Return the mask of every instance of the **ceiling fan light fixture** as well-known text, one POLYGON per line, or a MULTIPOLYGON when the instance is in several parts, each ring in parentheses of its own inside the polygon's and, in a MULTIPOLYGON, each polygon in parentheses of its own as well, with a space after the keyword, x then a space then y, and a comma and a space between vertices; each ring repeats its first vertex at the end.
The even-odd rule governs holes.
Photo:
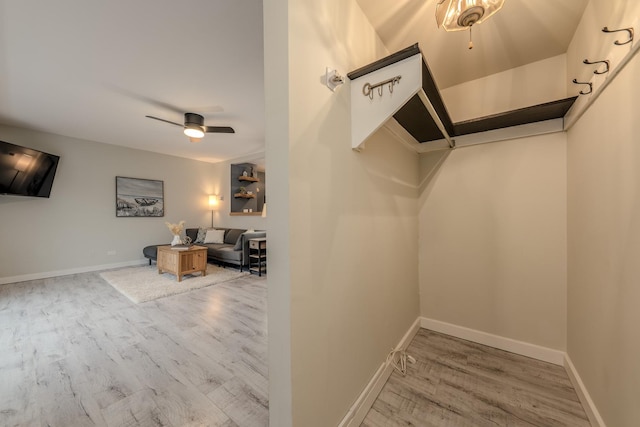
POLYGON ((439 0, 436 6, 436 21, 438 27, 442 27, 447 31, 460 31, 468 29, 473 25, 480 23, 487 19, 501 9, 505 0, 439 0))
POLYGON ((198 139, 204 137, 204 119, 201 115, 193 113, 185 113, 185 124, 184 133, 189 137, 198 139))
POLYGON ((189 125, 185 125, 184 134, 193 139, 199 139, 203 137, 204 133, 203 129, 199 126, 194 124, 187 124, 189 125))

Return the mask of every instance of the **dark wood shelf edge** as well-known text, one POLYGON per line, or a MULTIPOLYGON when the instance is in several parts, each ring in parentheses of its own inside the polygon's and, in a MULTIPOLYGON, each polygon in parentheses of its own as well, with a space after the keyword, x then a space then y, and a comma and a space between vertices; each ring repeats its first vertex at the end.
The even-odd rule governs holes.
POLYGON ((571 97, 563 99, 518 109, 479 118, 460 122, 454 123, 454 136, 459 136, 532 123, 564 117, 575 101, 578 97, 571 97))
POLYGON ((421 52, 418 43, 415 44, 397 52, 372 63, 357 69, 347 74, 347 76, 350 80, 354 80, 365 75, 415 55, 421 52))

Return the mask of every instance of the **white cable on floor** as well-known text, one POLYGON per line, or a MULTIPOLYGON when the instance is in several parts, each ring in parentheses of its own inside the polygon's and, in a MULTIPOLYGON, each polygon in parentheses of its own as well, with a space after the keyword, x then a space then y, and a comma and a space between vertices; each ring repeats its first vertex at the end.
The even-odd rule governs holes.
POLYGON ((392 364, 395 370, 399 372, 404 376, 406 375, 407 361, 408 359, 411 364, 416 363, 416 359, 409 355, 407 355, 406 351, 401 349, 392 349, 387 358, 387 364, 392 364))

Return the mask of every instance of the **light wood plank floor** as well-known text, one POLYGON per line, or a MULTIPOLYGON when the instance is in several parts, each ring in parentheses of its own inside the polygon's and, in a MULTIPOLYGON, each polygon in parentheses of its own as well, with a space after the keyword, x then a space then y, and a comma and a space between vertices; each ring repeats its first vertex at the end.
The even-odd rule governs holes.
POLYGON ((131 302, 94 273, 88 273, 0 286, 0 426, 166 426, 170 427, 189 426, 268 426, 267 324, 266 319, 266 279, 251 276, 186 293, 137 305, 131 302))
POLYGON ((562 426, 590 426, 586 415, 563 367, 554 365, 434 332, 421 328, 406 352, 418 360, 416 364, 408 364, 406 377, 395 371, 389 379, 362 424, 363 427, 423 426, 427 427, 460 426, 478 427, 487 426, 537 426, 541 427, 562 426))

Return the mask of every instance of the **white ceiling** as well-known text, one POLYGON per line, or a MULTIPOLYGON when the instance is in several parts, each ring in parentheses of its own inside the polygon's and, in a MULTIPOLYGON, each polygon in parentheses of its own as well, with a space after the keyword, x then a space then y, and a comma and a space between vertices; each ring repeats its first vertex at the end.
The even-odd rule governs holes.
POLYGON ((262 0, 108 0, 98 1, 76 0, 0 0, 0 123, 85 139, 213 162, 264 151, 264 116, 262 0), (208 134, 197 144, 190 143, 181 128, 146 118, 150 115, 181 123, 185 111, 204 115, 206 125, 235 127, 236 134, 208 134))
POLYGON ((502 9, 489 19, 473 27, 474 49, 468 50, 469 31, 447 32, 436 27, 435 14, 436 0, 356 0, 391 53, 418 42, 440 90, 448 87, 540 60, 565 53, 587 4, 589 0, 506 0, 502 9))
MULTIPOLYGON (((0 123, 68 136, 212 162, 246 156, 264 151, 264 110, 262 2, 258 0, 55 0, 0 0, 0 123), (201 113, 206 125, 234 126, 237 134, 209 134, 198 144, 189 143, 179 127, 144 118, 149 114, 182 124, 184 112, 201 113)), ((565 52, 588 0, 506 0, 503 10, 473 29, 475 49, 468 51, 468 32, 450 33, 437 29, 434 16, 436 0, 357 0, 391 53, 419 41, 440 89, 565 52)))

